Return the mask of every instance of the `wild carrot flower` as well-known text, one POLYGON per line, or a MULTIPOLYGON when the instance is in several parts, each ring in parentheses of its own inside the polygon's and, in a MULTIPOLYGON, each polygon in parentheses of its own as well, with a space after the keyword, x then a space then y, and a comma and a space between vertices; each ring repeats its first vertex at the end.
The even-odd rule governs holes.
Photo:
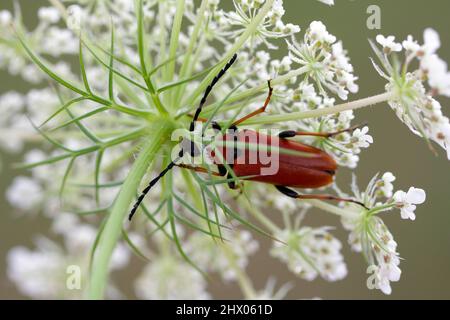
POLYGON ((385 37, 381 35, 377 37, 377 41, 383 46, 383 53, 373 43, 372 46, 379 59, 380 65, 374 63, 375 67, 379 74, 389 82, 385 88, 390 94, 389 104, 399 117, 410 129, 414 133, 425 139, 434 141, 446 150, 449 160, 450 156, 449 148, 450 142, 450 120, 443 114, 440 103, 434 98, 439 95, 450 96, 450 75, 447 65, 436 53, 441 44, 438 33, 431 28, 424 31, 424 42, 422 46, 410 36, 401 44, 394 42, 394 36, 385 37), (404 54, 404 58, 401 63, 395 52, 404 54))
POLYGON ((400 280, 401 271, 399 267, 400 259, 397 249, 397 245, 392 235, 383 221, 379 216, 383 212, 389 211, 397 208, 401 210, 401 218, 415 220, 414 212, 416 208, 415 204, 422 204, 425 200, 425 192, 421 189, 411 187, 408 192, 398 191, 392 196, 393 187, 392 182, 396 180, 392 173, 387 172, 380 179, 378 175, 374 176, 364 191, 360 191, 354 178, 352 188, 355 198, 365 204, 371 210, 366 210, 353 204, 344 204, 344 209, 347 213, 342 215, 342 221, 344 228, 350 232, 348 241, 354 251, 362 252, 369 265, 374 268, 371 272, 375 272, 376 280, 375 287, 387 295, 391 293, 390 282, 396 282, 400 280))
MULTIPOLYGON (((427 29, 422 46, 410 35, 402 44, 393 37, 376 37, 381 49, 373 45, 380 62, 374 66, 388 82, 385 92, 373 97, 347 102, 359 89, 357 76, 343 41, 329 31, 322 21, 314 21, 302 27, 286 21, 284 3, 280 0, 234 0, 234 9, 226 11, 219 0, 134 1, 112 0, 91 5, 89 1, 78 1, 66 7, 66 1, 51 0, 52 6, 40 8, 37 13, 38 23, 32 31, 22 22, 18 4, 14 13, 0 10, 0 68, 21 79, 32 88, 26 94, 13 91, 0 93, 0 149, 23 156, 22 169, 6 191, 7 199, 19 212, 33 214, 51 220, 51 232, 64 240, 61 245, 47 237, 39 237, 33 250, 20 246, 11 249, 8 259, 8 276, 24 295, 35 298, 122 297, 121 292, 108 277, 111 270, 125 269, 131 252, 142 259, 142 268, 133 285, 137 297, 145 299, 212 299, 204 273, 217 273, 220 280, 237 282, 245 298, 285 298, 291 285, 275 288, 275 280, 269 280, 264 290, 256 290, 247 269, 253 255, 261 248, 259 234, 273 241, 270 255, 286 264, 288 270, 300 277, 311 281, 320 277, 330 282, 344 279, 348 273, 340 242, 328 228, 307 226, 307 213, 312 207, 339 216, 349 233, 348 242, 354 250, 362 252, 369 264, 375 267, 376 285, 385 293, 391 293, 390 283, 400 280, 398 245, 380 216, 383 211, 399 209, 402 218, 414 220, 416 206, 425 202, 425 191, 416 188, 394 192, 395 176, 389 172, 373 179, 365 191, 361 192, 353 185, 353 200, 361 203, 334 205, 325 201, 288 198, 269 185, 247 181, 233 176, 217 177, 216 167, 205 164, 196 172, 174 166, 150 191, 139 207, 132 223, 125 220, 138 193, 170 163, 174 145, 180 150, 180 139, 170 139, 174 132, 187 133, 198 150, 204 149, 204 127, 199 125, 190 131, 192 117, 204 94, 216 85, 204 103, 199 120, 219 122, 225 132, 235 120, 260 108, 266 98, 269 80, 274 94, 264 113, 246 120, 239 127, 257 127, 296 131, 300 140, 330 154, 339 165, 356 171, 360 153, 374 143, 368 126, 355 123, 355 110, 387 101, 401 119, 413 132, 450 150, 450 126, 435 96, 450 95, 448 65, 435 54, 441 44, 437 32, 427 29), (67 266, 80 267, 82 290, 75 292, 68 290, 65 279, 67 266), (213 80, 227 64, 228 70, 220 81, 213 80), (282 215, 282 225, 275 223, 273 217, 282 215), (230 190, 226 184, 235 184, 241 191, 230 190), (405 56, 401 65, 396 57, 401 53, 405 56), (236 64, 229 63, 237 55, 236 64)), ((183 160, 192 160, 191 154, 183 153, 183 160)), ((303 195, 316 194, 311 190, 301 190, 303 195)), ((334 0, 319 0, 329 6, 334 0)))

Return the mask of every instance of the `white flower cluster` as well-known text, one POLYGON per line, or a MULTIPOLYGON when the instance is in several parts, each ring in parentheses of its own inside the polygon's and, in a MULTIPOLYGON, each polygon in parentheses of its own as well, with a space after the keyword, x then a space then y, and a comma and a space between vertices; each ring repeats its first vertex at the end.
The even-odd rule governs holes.
MULTIPOLYGON (((8 260, 8 275, 24 295, 34 298, 80 298, 81 291, 68 292, 63 280, 68 265, 79 265, 86 276, 90 253, 102 216, 114 204, 117 193, 131 167, 133 155, 142 148, 141 140, 147 140, 149 123, 158 122, 157 109, 158 102, 165 106, 174 123, 184 125, 181 112, 190 113, 200 97, 191 96, 211 68, 245 35, 268 1, 258 0, 235 0, 232 12, 221 9, 220 0, 209 0, 207 6, 197 8, 193 0, 187 0, 180 18, 177 1, 143 1, 143 37, 147 74, 141 72, 141 59, 136 41, 139 28, 135 1, 120 0, 100 1, 94 6, 87 0, 82 0, 60 12, 61 8, 43 7, 37 13, 39 22, 32 32, 20 25, 22 39, 56 76, 79 88, 86 87, 86 94, 80 98, 68 88, 49 86, 49 75, 41 72, 20 47, 15 34, 9 32, 14 15, 7 11, 0 11, 0 47, 0 68, 20 77, 34 88, 25 93, 7 92, 0 95, 0 148, 7 152, 23 152, 28 143, 34 148, 23 156, 32 172, 15 178, 5 194, 11 205, 23 212, 42 213, 53 220, 52 230, 64 240, 64 247, 42 236, 36 243, 36 251, 21 247, 11 248, 8 260), (69 61, 78 60, 81 34, 85 75, 73 70, 69 61), (146 88, 149 82, 156 84, 157 97, 146 88), (115 39, 114 52, 110 52, 113 28, 115 39), (182 20, 182 27, 176 31, 177 19, 182 20), (77 212, 81 218, 64 212, 77 212), (170 41, 175 34, 178 41, 170 41)), ((181 174, 177 168, 171 172, 173 184, 157 184, 141 207, 144 214, 138 214, 129 228, 137 245, 129 250, 120 242, 113 256, 112 269, 121 269, 128 263, 130 250, 140 250, 152 257, 134 284, 136 296, 145 299, 211 299, 206 280, 188 261, 209 273, 217 273, 222 280, 240 282, 259 244, 250 232, 241 230, 229 221, 231 209, 226 212, 216 203, 227 198, 223 187, 210 184, 194 185, 192 176, 181 174), (172 241, 179 241, 190 261, 182 259, 172 241), (221 231, 225 243, 215 242, 218 220, 222 224, 221 231), (213 217, 213 201, 217 217, 213 217)), ((302 41, 295 40, 301 27, 283 21, 285 11, 282 0, 274 0, 273 5, 239 49, 237 62, 213 92, 217 102, 205 106, 204 111, 219 105, 217 118, 230 119, 253 111, 261 105, 261 96, 267 80, 273 79, 274 94, 267 110, 268 115, 324 111, 335 106, 336 99, 347 100, 350 94, 359 91, 354 70, 343 44, 319 21, 313 21, 306 30, 302 41), (274 60, 271 51, 282 39, 288 40, 288 54, 274 60), (219 103, 234 90, 227 101, 219 103)), ((388 90, 392 93, 391 105, 413 131, 448 147, 450 133, 448 119, 442 115, 440 104, 431 97, 437 94, 450 95, 447 65, 435 55, 440 43, 436 32, 426 30, 424 46, 420 46, 410 37, 400 46, 393 37, 377 37, 384 50, 377 52, 386 71, 376 69, 389 80, 388 90), (418 70, 403 75, 389 58, 404 49, 406 56, 406 66, 418 61, 418 70), (426 92, 425 79, 431 90, 426 92)), ((400 209, 402 219, 415 220, 415 206, 425 201, 425 191, 416 188, 393 193, 394 174, 386 173, 380 179, 375 178, 363 194, 354 187, 355 196, 371 210, 348 204, 339 210, 346 212, 343 225, 350 231, 349 241, 355 250, 362 251, 376 268, 377 283, 382 291, 390 294, 390 282, 399 280, 400 274, 397 245, 377 213, 394 208, 400 209)), ((275 210, 284 214, 285 227, 272 229, 275 241, 270 252, 298 276, 311 281, 319 277, 329 281, 342 280, 348 273, 341 251, 342 245, 330 232, 330 228, 314 228, 286 223, 293 216, 302 216, 312 205, 248 183, 257 190, 250 206, 256 209, 275 210)), ((340 113, 283 122, 279 128, 317 133, 339 133, 328 138, 303 136, 304 141, 330 153, 342 167, 356 168, 361 151, 374 143, 367 126, 353 127, 354 111, 345 111, 340 113)), ((274 280, 270 280, 264 290, 254 293, 253 298, 284 298, 291 286, 285 285, 276 292, 274 280)), ((159 154, 145 181, 154 176, 167 157, 159 154)), ((110 285, 109 297, 120 297, 120 292, 110 285)), ((265 216, 262 221, 266 226, 272 222, 265 216)), ((334 0, 318 0, 332 6, 334 0)))
MULTIPOLYGON (((264 2, 260 0, 233 0, 235 11, 226 12, 222 11, 216 11, 215 18, 219 27, 216 31, 227 41, 234 39, 243 33, 247 27, 251 22, 264 2)), ((258 27, 251 40, 248 44, 250 48, 254 48, 263 43, 270 49, 276 49, 277 47, 270 43, 268 39, 275 39, 290 36, 300 31, 300 27, 290 23, 286 24, 281 20, 285 13, 283 6, 283 0, 276 0, 272 8, 263 21, 258 27)))
POLYGON ((379 34, 376 41, 384 48, 382 53, 374 46, 382 67, 374 65, 381 76, 388 80, 387 91, 392 94, 389 104, 403 122, 416 134, 428 140, 432 140, 448 151, 447 155, 450 160, 450 121, 442 112, 441 104, 433 97, 439 95, 450 97, 450 73, 446 62, 441 59, 435 52, 441 47, 440 37, 434 29, 426 29, 424 33, 424 44, 420 45, 411 35, 402 43, 397 43, 394 36, 385 37, 379 34), (405 59, 401 67, 391 55, 404 52, 405 59), (417 65, 414 70, 410 71, 411 67, 417 61, 417 65), (429 91, 425 85, 426 81, 428 83, 429 91))
POLYGON ((149 300, 161 299, 180 300, 178 299, 201 300, 209 299, 210 297, 206 290, 207 284, 205 278, 196 270, 191 266, 185 262, 170 256, 157 257, 154 262, 147 265, 140 276, 136 279, 135 288, 137 296, 142 299, 151 299, 149 300))
MULTIPOLYGON (((355 82, 358 78, 353 75, 353 67, 341 42, 336 42, 336 37, 330 34, 322 22, 314 21, 306 31, 303 42, 299 43, 294 40, 288 43, 289 50, 289 60, 300 65, 300 69, 305 77, 295 89, 288 89, 281 100, 282 105, 273 107, 279 112, 302 112, 332 107, 335 103, 335 99, 328 94, 338 95, 342 99, 347 99, 349 92, 355 93, 359 90, 355 82)), ((373 142, 373 138, 368 134, 369 128, 363 127, 355 130, 339 134, 326 139, 322 138, 307 139, 308 142, 325 150, 334 156, 340 165, 352 168, 356 168, 361 150, 370 146, 373 142)), ((347 111, 339 114, 288 122, 283 126, 290 129, 307 132, 324 132, 328 133, 339 132, 351 128, 354 117, 353 111, 347 111)))
MULTIPOLYGON (((211 237, 200 233, 196 233, 190 236, 186 245, 186 250, 193 261, 195 261, 201 269, 210 272, 218 272, 222 277, 226 281, 236 280, 236 271, 230 265, 229 258, 228 260, 223 251, 215 242, 211 241, 211 237)), ((223 239, 229 239, 226 244, 230 249, 234 257, 235 262, 238 268, 244 271, 249 262, 249 257, 256 252, 260 244, 254 239, 249 231, 240 231, 236 230, 230 231, 227 229, 223 229, 223 239)))
MULTIPOLYGON (((35 242, 36 246, 35 251, 21 246, 13 248, 8 254, 7 260, 8 264, 7 272, 9 277, 23 294, 32 298, 41 299, 79 299, 83 298, 83 290, 86 286, 89 263, 89 255, 97 234, 96 227, 80 222, 74 215, 62 214, 53 222, 53 231, 58 235, 62 235, 64 239, 64 247, 46 237, 38 237, 35 242), (75 288, 67 287, 68 271, 70 266, 78 267, 80 279, 74 279, 75 288)), ((123 269, 128 263, 131 254, 124 244, 119 244, 115 249, 110 267, 114 270, 123 269)), ((120 291, 111 284, 108 289, 109 298, 121 298, 120 291)))
POLYGON ((328 228, 317 228, 303 227, 296 230, 283 230, 274 236, 281 241, 274 241, 271 255, 286 263, 291 271, 300 277, 309 281, 316 279, 319 276, 328 281, 337 281, 346 277, 347 273, 347 269, 341 251, 342 246, 340 241, 335 238, 328 232, 328 228))
POLYGON ((343 48, 342 42, 336 42, 336 37, 330 34, 323 23, 319 21, 313 21, 307 31, 306 31, 303 42, 300 43, 294 40, 288 43, 290 54, 290 58, 296 63, 302 66, 306 69, 306 73, 315 83, 321 94, 325 96, 327 95, 325 88, 336 94, 343 100, 347 100, 349 92, 354 93, 358 92, 358 85, 354 82, 358 79, 353 74, 353 68, 349 61, 347 53, 343 48))
MULTIPOLYGON (((399 255, 397 252, 397 244, 387 227, 379 216, 380 213, 397 208, 400 210, 402 219, 415 219, 414 212, 417 204, 422 204, 425 200, 425 192, 421 189, 411 187, 407 193, 400 191, 393 193, 394 188, 392 182, 395 181, 395 176, 391 173, 387 172, 381 178, 377 175, 372 179, 365 191, 361 192, 354 181, 352 187, 355 198, 363 203, 371 209, 367 210, 355 204, 345 204, 344 208, 348 211, 348 215, 342 218, 343 226, 350 232, 348 241, 354 251, 362 252, 369 264, 373 269, 375 277, 375 287, 386 294, 391 294, 391 289, 390 282, 396 282, 400 280, 401 271, 399 267, 400 261, 399 255)), ((341 193, 342 197, 346 195, 341 193)))

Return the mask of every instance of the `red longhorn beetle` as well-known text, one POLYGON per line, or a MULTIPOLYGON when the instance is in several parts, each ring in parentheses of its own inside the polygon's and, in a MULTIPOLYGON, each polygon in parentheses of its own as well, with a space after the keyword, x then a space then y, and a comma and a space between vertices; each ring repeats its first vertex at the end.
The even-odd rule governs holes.
MULTIPOLYGON (((346 199, 326 194, 300 194, 290 188, 300 188, 315 189, 330 185, 333 181, 337 168, 337 162, 328 154, 318 148, 287 139, 297 136, 312 136, 328 138, 345 132, 354 130, 358 127, 353 127, 346 130, 330 133, 300 132, 291 130, 282 132, 277 136, 269 136, 250 130, 238 131, 237 126, 248 119, 264 112, 269 104, 273 91, 270 81, 268 81, 269 92, 263 106, 255 111, 234 122, 228 129, 229 133, 221 136, 221 140, 245 142, 249 135, 254 137, 256 142, 267 144, 267 146, 274 145, 278 148, 298 152, 299 155, 279 153, 279 168, 277 172, 271 175, 261 175, 261 169, 267 165, 258 162, 250 164, 243 161, 239 161, 242 156, 249 160, 249 153, 254 152, 247 149, 243 152, 239 152, 234 146, 232 150, 225 146, 222 150, 222 154, 227 154, 231 151, 234 157, 234 162, 229 165, 236 177, 247 177, 245 179, 274 185, 280 192, 289 197, 297 199, 312 199, 341 201, 355 203, 364 207, 364 204, 352 199, 346 199)), ((131 220, 137 209, 150 189, 170 170, 176 166, 202 173, 208 173, 207 169, 200 167, 195 167, 177 163, 183 156, 185 152, 194 157, 197 152, 193 142, 188 141, 189 148, 183 144, 177 158, 170 163, 159 175, 150 182, 148 186, 144 189, 131 210, 128 220, 131 220)), ((207 88, 190 125, 190 131, 193 132, 197 121, 207 121, 199 117, 206 100, 213 88, 237 59, 236 53, 232 58, 216 76, 207 88)), ((233 176, 230 174, 220 160, 213 163, 218 167, 218 172, 212 174, 216 176, 227 176, 228 180, 233 176)), ((212 122, 213 129, 217 131, 223 130, 217 122, 212 122)), ((227 183, 231 189, 236 189, 234 180, 227 183)))

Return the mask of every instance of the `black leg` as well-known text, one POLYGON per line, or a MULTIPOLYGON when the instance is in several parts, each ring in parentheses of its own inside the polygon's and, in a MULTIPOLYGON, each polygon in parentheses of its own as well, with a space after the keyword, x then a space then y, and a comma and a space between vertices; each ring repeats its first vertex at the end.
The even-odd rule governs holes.
POLYGON ((223 177, 227 175, 227 170, 225 166, 220 164, 218 164, 217 167, 220 175, 223 177))
POLYGON ((369 210, 364 204, 358 201, 351 199, 347 199, 338 197, 331 195, 326 194, 316 195, 302 195, 291 189, 284 186, 276 186, 277 190, 284 194, 285 195, 291 198, 303 200, 325 200, 338 201, 354 203, 363 207, 368 210, 369 210))
POLYGON ((211 123, 212 127, 215 131, 221 131, 222 129, 220 125, 216 121, 212 121, 211 123))
POLYGON ((278 134, 279 137, 283 139, 290 138, 292 138, 296 136, 313 136, 317 137, 330 138, 337 135, 347 132, 352 132, 357 129, 361 128, 367 125, 367 123, 363 123, 346 129, 334 132, 329 133, 323 132, 325 133, 319 132, 306 132, 291 130, 283 131, 278 134))

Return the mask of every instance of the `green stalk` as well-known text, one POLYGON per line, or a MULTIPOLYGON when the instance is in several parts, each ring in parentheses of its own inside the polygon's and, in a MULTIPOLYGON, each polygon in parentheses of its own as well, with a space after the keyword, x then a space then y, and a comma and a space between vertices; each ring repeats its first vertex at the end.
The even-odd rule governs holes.
POLYGON ((161 146, 167 138, 171 131, 172 127, 167 121, 157 121, 152 131, 152 135, 134 163, 116 199, 98 243, 97 249, 97 253, 94 258, 92 266, 92 273, 89 280, 88 299, 103 299, 109 272, 109 266, 112 254, 118 240, 121 236, 123 222, 128 212, 130 205, 134 200, 142 178, 156 155, 161 146))
POLYGON ((273 222, 269 219, 255 206, 251 204, 248 200, 244 199, 240 198, 242 199, 239 199, 239 203, 244 206, 249 213, 254 217, 269 230, 274 236, 281 231, 273 222))
POLYGON ((305 203, 306 202, 317 208, 330 213, 338 216, 342 218, 354 219, 358 217, 359 217, 359 213, 355 211, 346 210, 342 208, 332 205, 323 201, 317 200, 305 200, 305 203))
MULTIPOLYGON (((196 23, 194 27, 188 47, 184 56, 184 58, 179 74, 179 78, 183 79, 190 76, 192 68, 191 67, 191 57, 194 51, 194 48, 197 42, 201 26, 202 28, 204 18, 208 3, 208 0, 202 0, 202 1, 197 17, 196 23)), ((186 85, 182 85, 176 91, 174 102, 179 101, 181 96, 184 92, 186 85)))
POLYGON ((138 33, 137 37, 138 43, 138 49, 141 67, 142 75, 147 86, 149 90, 151 98, 160 114, 167 115, 168 113, 161 101, 149 76, 148 75, 146 63, 146 58, 148 55, 146 49, 144 38, 144 31, 143 8, 143 4, 142 0, 138 0, 136 3, 137 8, 138 28, 138 33))
POLYGON ((228 261, 230 266, 236 274, 238 283, 244 295, 245 299, 255 299, 257 294, 250 279, 244 270, 243 270, 237 265, 236 258, 230 247, 225 243, 219 244, 221 249, 225 255, 228 261))
POLYGON ((179 38, 179 34, 180 34, 183 16, 184 14, 185 0, 178 0, 177 3, 176 14, 174 18, 172 30, 170 39, 169 50, 169 58, 171 61, 167 66, 168 72, 166 81, 169 82, 173 80, 175 69, 175 59, 178 47, 179 38))
POLYGON ((345 111, 354 110, 370 106, 385 102, 392 98, 392 93, 387 92, 382 94, 371 97, 350 102, 338 105, 331 107, 324 108, 308 111, 287 113, 287 114, 263 116, 252 118, 245 122, 246 125, 250 125, 272 123, 282 122, 305 119, 312 118, 317 118, 323 116, 341 113, 345 111))

